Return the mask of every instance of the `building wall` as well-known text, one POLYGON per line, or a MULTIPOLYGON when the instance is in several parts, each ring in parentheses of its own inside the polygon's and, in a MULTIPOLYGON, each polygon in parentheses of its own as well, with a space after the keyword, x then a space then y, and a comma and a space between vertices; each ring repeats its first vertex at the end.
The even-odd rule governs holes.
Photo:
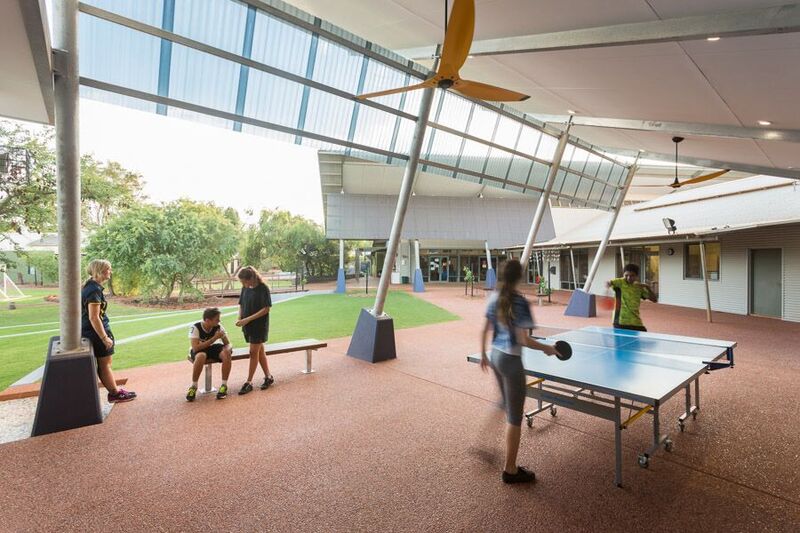
MULTIPOLYGON (((712 310, 741 314, 747 314, 749 310, 749 250, 761 248, 781 248, 783 252, 783 277, 782 281, 783 299, 782 307, 784 320, 800 321, 800 225, 749 230, 721 236, 720 280, 708 281, 712 310)), ((670 247, 676 251, 672 257, 665 252, 670 246, 662 245, 660 256, 660 302, 695 308, 705 308, 705 294, 702 280, 683 280, 684 246, 677 244, 670 247)))
MULTIPOLYGON (((783 298, 781 315, 784 320, 800 322, 800 224, 742 231, 721 235, 720 280, 709 280, 709 290, 712 310, 740 314, 748 314, 750 305, 749 284, 750 249, 782 248, 783 264, 782 287, 783 298)), ((659 252, 659 302, 667 304, 701 309, 705 308, 704 281, 684 278, 684 243, 677 242, 673 244, 661 244, 659 252), (668 248, 674 249, 674 255, 667 255, 668 248)), ((609 246, 600 261, 591 292, 597 295, 609 295, 604 282, 616 276, 616 267, 619 260, 619 246, 609 246)), ((589 249, 589 262, 593 260, 597 248, 589 249)))

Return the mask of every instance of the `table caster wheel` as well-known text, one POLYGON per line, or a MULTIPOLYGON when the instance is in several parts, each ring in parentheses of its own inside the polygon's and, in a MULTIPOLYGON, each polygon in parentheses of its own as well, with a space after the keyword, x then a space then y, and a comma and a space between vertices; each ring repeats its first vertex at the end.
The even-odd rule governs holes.
POLYGON ((664 444, 664 449, 668 452, 672 452, 674 448, 674 442, 670 439, 665 439, 664 444))
POLYGON ((526 416, 526 422, 528 427, 531 428, 532 428, 533 424, 533 417, 529 416, 526 416))
POLYGON ((683 420, 679 421, 679 428, 681 432, 684 432, 685 430, 685 424, 683 420))
POLYGON ((551 406, 550 411, 551 416, 554 417, 557 415, 557 409, 555 406, 551 406))
POLYGON ((695 412, 692 412, 692 416, 694 420, 695 419, 697 418, 697 411, 693 411, 695 412))
POLYGON ((642 468, 648 468, 649 464, 649 457, 645 454, 640 454, 638 457, 638 465, 642 468))

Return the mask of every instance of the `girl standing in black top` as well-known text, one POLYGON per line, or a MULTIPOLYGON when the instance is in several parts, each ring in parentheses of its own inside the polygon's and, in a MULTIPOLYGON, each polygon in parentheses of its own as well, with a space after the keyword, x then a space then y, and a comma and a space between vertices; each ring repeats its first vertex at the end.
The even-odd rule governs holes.
POLYGON ((246 266, 239 271, 238 278, 243 286, 239 301, 239 319, 236 323, 236 327, 242 327, 245 339, 249 344, 250 358, 248 378, 239 391, 240 395, 253 391, 252 381, 257 367, 260 364, 265 376, 261 389, 266 389, 275 381, 269 371, 264 345, 268 338, 269 324, 269 313, 272 305, 270 291, 260 276, 257 270, 250 266, 246 266))
POLYGON ((136 393, 116 387, 116 382, 111 367, 115 344, 113 333, 111 332, 109 319, 106 313, 107 303, 103 293, 104 289, 103 284, 111 278, 112 270, 110 262, 102 259, 95 259, 88 264, 87 272, 90 277, 85 283, 81 291, 82 313, 82 337, 88 338, 92 345, 94 355, 97 361, 97 370, 99 378, 108 392, 108 401, 112 403, 127 402, 136 398, 136 393))

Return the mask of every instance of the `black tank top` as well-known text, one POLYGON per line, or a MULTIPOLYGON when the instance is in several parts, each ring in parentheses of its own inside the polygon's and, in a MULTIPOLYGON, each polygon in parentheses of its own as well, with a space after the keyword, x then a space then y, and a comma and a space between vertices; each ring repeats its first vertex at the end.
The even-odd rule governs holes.
POLYGON ((198 332, 200 340, 203 341, 210 339, 219 331, 220 327, 219 325, 213 327, 210 331, 206 332, 203 328, 201 322, 199 322, 194 325, 195 330, 198 332))

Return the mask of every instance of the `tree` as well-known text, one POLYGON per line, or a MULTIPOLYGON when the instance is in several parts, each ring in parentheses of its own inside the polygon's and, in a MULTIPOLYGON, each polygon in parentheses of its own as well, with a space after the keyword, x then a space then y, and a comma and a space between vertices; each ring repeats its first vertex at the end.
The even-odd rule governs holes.
POLYGON ((180 301, 185 293, 194 291, 192 281, 197 277, 218 272, 233 256, 238 248, 237 228, 225 217, 221 209, 213 205, 181 200, 162 206, 139 206, 131 208, 112 219, 92 235, 86 252, 93 257, 104 257, 112 262, 117 279, 122 281, 123 290, 128 293, 142 292, 167 298, 178 288, 180 301))
POLYGON ((307 273, 312 276, 334 275, 338 266, 338 248, 336 244, 326 239, 322 228, 317 224, 303 217, 294 215, 285 210, 263 210, 258 223, 248 229, 243 254, 245 262, 263 268, 273 265, 285 270, 296 268, 300 262, 307 273))
POLYGON ((81 160, 81 174, 82 220, 85 227, 101 226, 113 215, 140 204, 144 198, 142 191, 143 184, 141 175, 126 169, 117 162, 109 161, 102 163, 98 161, 91 155, 82 155, 81 160))
POLYGON ((19 233, 24 229, 40 232, 53 230, 55 224, 55 155, 51 148, 53 141, 53 131, 49 129, 28 130, 20 125, 6 121, 0 121, 0 172, 0 241, 9 240, 7 235, 11 233, 19 233))
POLYGON ((41 284, 58 282, 59 276, 58 260, 56 256, 53 252, 45 251, 28 251, 24 253, 27 263, 35 268, 37 273, 36 277, 41 284))

